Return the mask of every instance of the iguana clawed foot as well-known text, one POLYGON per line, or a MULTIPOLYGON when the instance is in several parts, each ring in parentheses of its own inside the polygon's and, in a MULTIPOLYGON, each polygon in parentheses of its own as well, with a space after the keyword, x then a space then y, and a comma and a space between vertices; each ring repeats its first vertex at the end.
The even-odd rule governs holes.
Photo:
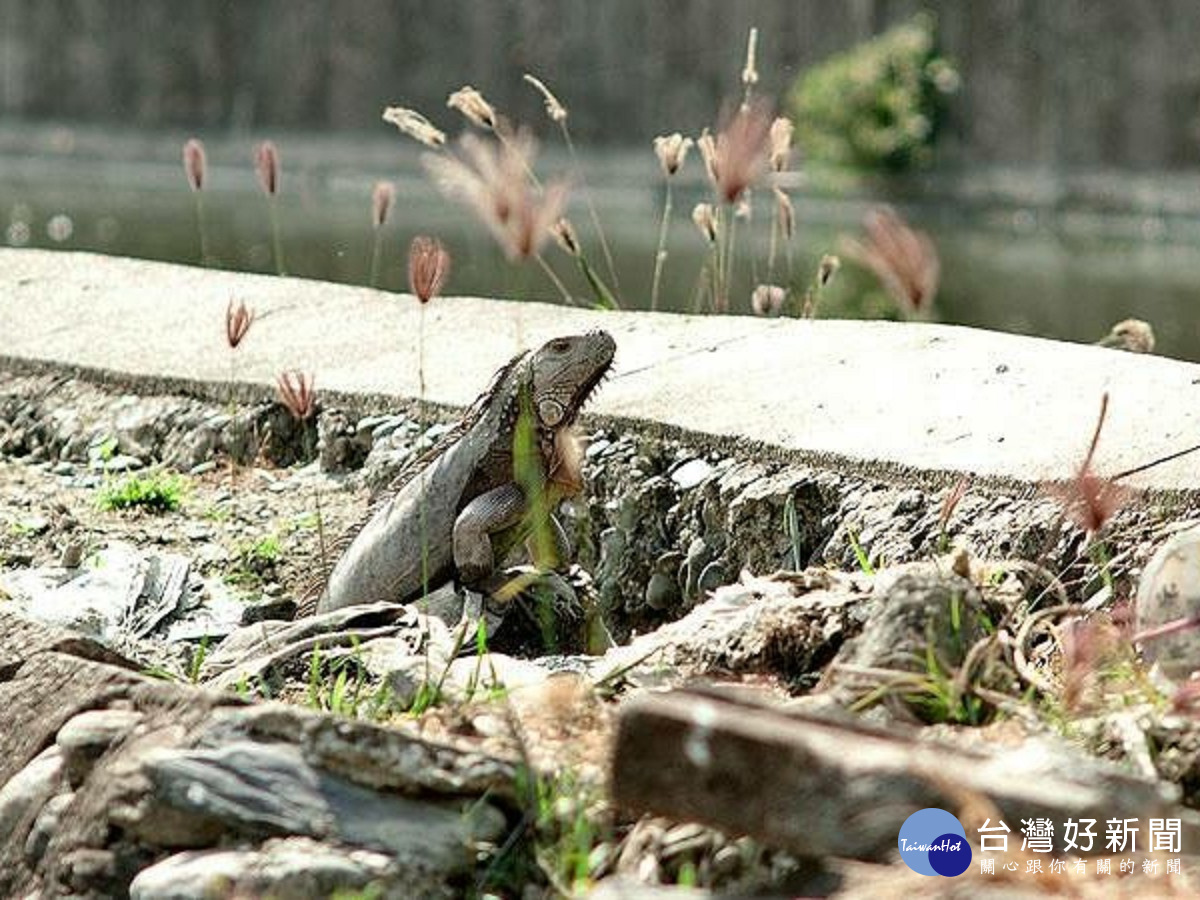
POLYGON ((467 636, 462 642, 462 653, 474 652, 479 623, 485 622, 490 648, 497 649, 491 640, 504 621, 509 622, 500 641, 500 649, 508 650, 511 644, 523 648, 534 644, 539 652, 607 648, 608 642, 592 640, 593 617, 588 612, 595 605, 580 597, 590 597, 590 578, 583 569, 574 566, 566 573, 542 570, 532 566, 515 566, 495 574, 489 581, 493 590, 487 594, 463 588, 466 598, 459 627, 465 629, 467 636))

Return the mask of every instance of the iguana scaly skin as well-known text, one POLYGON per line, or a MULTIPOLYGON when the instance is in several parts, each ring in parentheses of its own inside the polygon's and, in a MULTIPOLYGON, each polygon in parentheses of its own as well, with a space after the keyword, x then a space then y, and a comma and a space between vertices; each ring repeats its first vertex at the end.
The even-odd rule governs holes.
MULTIPOLYGON (((536 483, 550 511, 564 497, 579 490, 578 460, 571 429, 585 402, 608 372, 616 344, 607 332, 597 331, 551 340, 535 351, 519 354, 504 366, 454 429, 425 456, 400 474, 372 506, 365 523, 349 540, 316 601, 316 612, 325 612, 350 605, 382 601, 406 603, 453 578, 471 589, 486 591, 496 586, 488 581, 509 551, 528 536, 533 527, 527 490, 536 483), (531 463, 532 473, 514 471, 514 441, 522 408, 535 424, 537 450, 531 463)), ((566 543, 560 527, 551 517, 549 523, 559 549, 566 543)))

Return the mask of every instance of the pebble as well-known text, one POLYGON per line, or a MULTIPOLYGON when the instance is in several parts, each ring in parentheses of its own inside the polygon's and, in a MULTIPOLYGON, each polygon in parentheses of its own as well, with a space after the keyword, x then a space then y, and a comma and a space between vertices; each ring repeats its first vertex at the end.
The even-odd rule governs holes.
POLYGON ((713 468, 706 460, 697 458, 683 463, 675 469, 670 476, 672 481, 682 490, 689 490, 699 485, 711 475, 713 468))
POLYGON ((209 540, 212 536, 212 530, 206 525, 199 523, 190 523, 184 527, 183 534, 188 540, 200 542, 209 540))
POLYGON ((23 534, 30 536, 37 536, 46 533, 50 527, 50 522, 45 518, 41 516, 32 516, 21 520, 16 523, 16 530, 23 534))
POLYGON ((111 473, 121 473, 138 470, 144 468, 145 462, 137 456, 123 454, 118 454, 106 460, 102 459, 91 459, 90 466, 93 470, 111 473))
POLYGON ((892 509, 892 515, 895 516, 906 514, 918 511, 921 507, 924 499, 922 492, 914 488, 903 492, 896 500, 892 509))

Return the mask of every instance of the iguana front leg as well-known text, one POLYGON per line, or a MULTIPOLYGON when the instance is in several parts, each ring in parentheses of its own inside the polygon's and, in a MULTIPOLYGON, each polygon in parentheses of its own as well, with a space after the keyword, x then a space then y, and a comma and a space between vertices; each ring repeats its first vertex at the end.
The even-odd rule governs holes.
POLYGON ((523 490, 516 483, 508 483, 481 494, 465 506, 456 518, 453 530, 453 558, 461 581, 468 585, 476 584, 492 574, 496 564, 491 535, 519 523, 526 513, 528 506, 523 490))

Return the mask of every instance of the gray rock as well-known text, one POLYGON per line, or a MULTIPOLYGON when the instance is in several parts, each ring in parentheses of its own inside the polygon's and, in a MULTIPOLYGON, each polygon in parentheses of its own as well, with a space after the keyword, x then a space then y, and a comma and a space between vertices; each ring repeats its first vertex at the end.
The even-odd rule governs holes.
POLYGON ((967 579, 929 563, 908 565, 887 570, 876 579, 870 603, 862 613, 864 624, 861 634, 845 643, 836 655, 831 695, 844 703, 855 697, 875 691, 879 686, 878 680, 858 674, 866 671, 923 672, 928 653, 934 653, 940 665, 952 671, 961 664, 970 648, 983 636, 983 601, 978 589, 967 579))
POLYGON ((482 657, 461 657, 451 661, 446 685, 452 695, 466 699, 482 699, 487 697, 491 691, 520 689, 540 685, 551 676, 550 670, 538 664, 499 653, 489 653, 482 657))
POLYGON ((408 797, 377 792, 311 766, 305 754, 297 746, 243 740, 225 742, 219 747, 156 749, 145 754, 140 763, 154 790, 136 806, 123 809, 120 824, 149 846, 164 846, 164 835, 176 836, 192 820, 196 833, 210 832, 215 823, 222 832, 246 837, 298 834, 384 851, 410 866, 420 866, 447 875, 468 870, 474 861, 471 849, 476 842, 497 839, 506 827, 503 814, 489 803, 422 802, 408 797), (173 822, 173 829, 162 828, 164 821, 173 822))
POLYGON ((697 486, 707 479, 713 473, 713 468, 706 460, 697 458, 685 462, 672 471, 670 477, 680 490, 689 490, 697 486))
POLYGON ((340 410, 328 410, 322 413, 318 422, 318 459, 322 470, 335 473, 350 471, 361 467, 370 448, 369 436, 364 436, 360 427, 356 429, 345 412, 340 410))
POLYGON ((0 835, 19 837, 18 826, 33 819, 34 815, 57 793, 65 786, 65 763, 61 749, 56 746, 49 746, 0 787, 0 835))
POLYGON ((146 637, 178 610, 188 582, 190 562, 186 557, 166 552, 142 552, 126 544, 115 543, 98 552, 82 569, 67 570, 56 567, 17 573, 4 579, 4 590, 13 597, 22 613, 38 621, 74 629, 114 646, 124 641, 146 637))
POLYGON ((12 526, 15 530, 26 536, 38 536, 46 533, 50 528, 50 521, 43 516, 37 515, 25 517, 19 520, 12 526))
POLYGON ((645 604, 653 610, 662 610, 671 608, 678 604, 680 597, 680 590, 676 579, 671 575, 661 572, 655 572, 651 577, 645 589, 645 604))
POLYGON ((137 711, 119 709, 86 710, 71 718, 59 730, 56 736, 56 744, 61 751, 69 783, 76 787, 86 778, 94 763, 113 743, 129 734, 145 717, 137 711))
POLYGON ((1195 627, 1178 627, 1172 634, 1171 627, 1183 625, 1200 614, 1200 529, 1192 529, 1172 536, 1158 549, 1145 567, 1137 588, 1137 631, 1144 635, 1165 632, 1155 637, 1144 639, 1141 645, 1145 657, 1154 664, 1157 671, 1174 681, 1186 681, 1196 669, 1200 653, 1200 630, 1195 627))
POLYGON ((594 460, 602 458, 606 455, 613 443, 605 439, 589 440, 585 453, 585 457, 589 460, 594 460))
POLYGON ((298 900, 326 900, 340 891, 355 893, 371 886, 382 897, 447 897, 447 889, 435 880, 421 877, 412 872, 403 872, 385 855, 370 851, 335 848, 307 838, 271 839, 255 850, 188 851, 170 856, 137 874, 130 886, 130 900, 210 900, 214 897, 239 896, 294 898, 298 900))
POLYGON ((128 454, 118 454, 106 459, 100 457, 90 460, 90 467, 95 471, 100 471, 112 474, 124 473, 141 469, 145 467, 145 463, 142 458, 128 454))
POLYGON ((38 814, 27 836, 24 849, 26 859, 33 867, 42 858, 51 839, 58 830, 63 814, 74 800, 74 793, 59 793, 45 803, 38 814))
POLYGON ((428 626, 411 606, 381 603, 347 607, 327 613, 305 617, 293 622, 263 621, 234 630, 205 658, 201 675, 207 684, 225 690, 232 689, 247 681, 251 682, 278 667, 294 664, 296 660, 309 657, 318 644, 326 651, 338 647, 359 645, 376 638, 402 636, 411 640, 415 653, 428 626))

